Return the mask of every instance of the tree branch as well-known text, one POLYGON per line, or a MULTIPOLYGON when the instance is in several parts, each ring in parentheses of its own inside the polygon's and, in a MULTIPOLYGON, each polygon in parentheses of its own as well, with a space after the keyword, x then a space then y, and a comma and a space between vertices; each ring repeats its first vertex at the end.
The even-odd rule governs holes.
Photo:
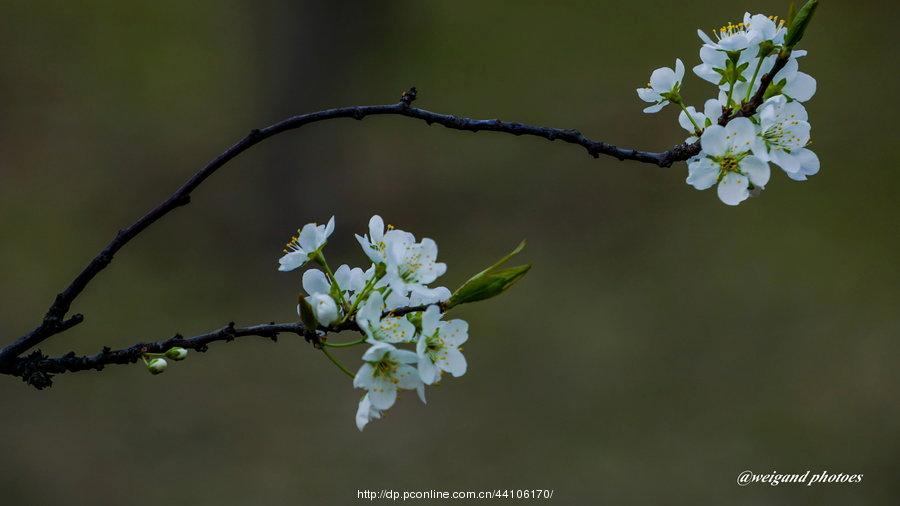
POLYGON ((160 341, 145 343, 138 343, 126 348, 113 350, 105 346, 100 353, 78 357, 73 351, 62 356, 51 358, 38 351, 16 359, 12 367, 3 372, 22 378, 24 382, 40 389, 51 386, 53 374, 91 370, 101 371, 106 365, 119 364, 132 364, 140 360, 144 353, 163 353, 173 347, 179 347, 201 352, 207 351, 209 344, 216 342, 230 342, 239 337, 252 336, 264 337, 276 341, 279 333, 291 333, 306 337, 308 333, 301 323, 277 323, 262 324, 245 327, 235 327, 233 322, 221 328, 207 333, 187 338, 179 335, 160 341))
POLYGON ((666 167, 695 155, 700 151, 699 143, 678 145, 665 152, 650 152, 621 147, 585 137, 579 130, 544 127, 492 119, 474 119, 432 112, 410 106, 416 98, 416 88, 410 88, 396 104, 336 108, 291 117, 262 129, 255 129, 208 163, 183 184, 170 196, 131 225, 121 230, 55 298, 38 326, 0 350, 0 373, 22 376, 27 382, 39 388, 49 385, 49 373, 101 368, 110 363, 132 363, 140 357, 140 350, 155 351, 171 345, 195 349, 208 343, 245 335, 273 336, 279 332, 303 332, 299 324, 263 325, 228 331, 229 327, 185 340, 178 336, 166 341, 137 345, 117 351, 106 350, 98 355, 77 358, 73 353, 52 360, 37 351, 26 358, 17 358, 47 339, 69 329, 83 321, 83 316, 78 314, 66 319, 72 304, 94 278, 109 265, 118 251, 151 225, 172 211, 190 202, 192 192, 225 164, 253 146, 275 135, 313 123, 340 118, 362 119, 368 116, 395 115, 421 120, 429 125, 438 124, 451 129, 475 132, 490 131, 520 136, 525 135, 543 138, 550 141, 558 140, 583 147, 594 158, 604 155, 623 160, 631 160, 666 167))
POLYGON ((750 117, 754 115, 759 107, 764 101, 766 91, 777 73, 786 65, 790 57, 790 51, 784 50, 777 57, 772 69, 761 77, 758 89, 749 101, 743 103, 737 112, 737 116, 730 108, 725 108, 718 121, 719 125, 724 126, 732 119, 739 116, 750 117))

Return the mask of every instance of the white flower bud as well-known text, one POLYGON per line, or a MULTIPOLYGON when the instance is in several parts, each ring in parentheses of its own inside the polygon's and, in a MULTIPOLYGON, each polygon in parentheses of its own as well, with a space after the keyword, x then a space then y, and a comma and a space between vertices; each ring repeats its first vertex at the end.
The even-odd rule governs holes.
POLYGON ((165 354, 166 357, 172 360, 177 361, 184 360, 188 354, 188 350, 184 348, 179 347, 175 347, 168 350, 165 354))
POLYGON ((154 375, 160 374, 166 369, 167 365, 167 361, 162 358, 154 358, 147 362, 147 367, 150 373, 154 375))

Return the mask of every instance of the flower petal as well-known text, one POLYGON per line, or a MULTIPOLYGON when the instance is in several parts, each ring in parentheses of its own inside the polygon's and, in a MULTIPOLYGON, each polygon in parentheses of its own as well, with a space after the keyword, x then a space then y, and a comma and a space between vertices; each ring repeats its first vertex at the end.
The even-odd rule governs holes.
POLYGON ((718 196, 723 203, 733 206, 737 205, 749 197, 748 182, 748 177, 732 172, 728 172, 719 183, 717 190, 718 196))
POLYGON ((422 334, 424 336, 432 336, 437 328, 441 315, 440 308, 436 305, 430 305, 422 314, 421 322, 422 334))
POLYGON ((386 343, 378 343, 371 346, 362 356, 362 360, 368 362, 376 362, 381 360, 385 354, 390 353, 396 349, 391 345, 386 343))
POLYGON ((676 81, 676 76, 674 71, 671 68, 663 67, 654 70, 651 75, 650 82, 652 89, 658 92, 666 92, 671 91, 676 81))
POLYGON ((286 254, 279 259, 279 266, 278 270, 282 272, 286 272, 294 270, 305 264, 308 259, 308 254, 302 250, 298 250, 296 251, 292 251, 286 254))
POLYGON ((368 389, 372 384, 374 377, 374 369, 372 365, 368 363, 364 363, 360 368, 354 378, 353 385, 356 388, 363 388, 368 389))
POLYGON ((307 294, 312 295, 319 293, 323 293, 326 294, 330 292, 330 284, 325 274, 321 271, 317 269, 309 269, 303 273, 302 280, 302 285, 307 294))
POLYGON ((812 151, 806 148, 802 148, 794 152, 795 156, 800 160, 801 166, 801 171, 806 175, 814 175, 818 173, 820 169, 820 162, 818 156, 812 151))
POLYGON ((407 390, 417 389, 422 382, 418 372, 417 368, 409 365, 404 365, 399 367, 396 376, 398 381, 396 387, 407 390))
POLYGON ((642 111, 645 113, 654 113, 658 112, 666 106, 670 102, 666 101, 664 101, 657 104, 647 107, 642 111))
POLYGON ((418 372, 421 380, 426 384, 430 385, 436 383, 440 378, 440 372, 433 362, 427 357, 423 357, 418 363, 418 372))
POLYGON ((382 319, 379 325, 379 336, 388 342, 393 343, 410 342, 414 339, 415 327, 404 315, 397 317, 387 317, 382 319))
POLYGON ((378 215, 373 215, 370 219, 368 225, 369 234, 369 238, 373 243, 382 242, 384 235, 384 223, 382 218, 378 215))
POLYGON ((716 156, 722 156, 727 152, 726 134, 725 127, 717 125, 713 125, 706 128, 701 137, 701 145, 702 149, 707 155, 716 156))
POLYGON ((797 72, 796 76, 786 84, 782 90, 782 93, 800 102, 804 102, 810 100, 816 91, 817 84, 815 79, 809 75, 802 72, 797 72))
POLYGON ((456 319, 445 322, 441 322, 439 334, 446 344, 456 347, 463 344, 468 338, 468 324, 466 321, 459 319, 456 319))
POLYGON ((764 188, 768 182, 770 177, 770 169, 768 164, 755 156, 746 156, 740 163, 740 168, 743 174, 745 174, 756 188, 764 188))
POLYGON ((458 377, 464 375, 467 369, 467 364, 464 355, 456 348, 447 348, 445 351, 445 355, 439 360, 437 365, 442 369, 450 373, 455 377, 458 377))
POLYGON ((689 164, 689 173, 686 182, 698 190, 704 190, 714 185, 717 180, 719 172, 719 166, 705 156, 700 159, 689 164))
POLYGON ((660 97, 659 93, 656 92, 650 88, 637 88, 636 91, 640 99, 646 102, 651 103, 655 103, 659 101, 660 97))
POLYGON ((377 409, 384 410, 388 409, 395 403, 397 396, 396 386, 389 380, 384 378, 376 378, 368 391, 371 404, 377 409))
POLYGON ((801 167, 800 161, 795 156, 780 149, 775 149, 770 154, 772 162, 779 166, 788 174, 798 173, 801 167))
POLYGON ((731 152, 735 154, 746 152, 750 150, 756 137, 756 128, 751 120, 745 117, 739 117, 730 121, 725 128, 726 138, 726 142, 729 146, 731 152))
POLYGON ((317 243, 317 235, 316 224, 312 223, 308 223, 302 227, 297 241, 300 247, 305 251, 311 253, 319 247, 317 243))
POLYGON ((409 350, 397 349, 391 350, 391 357, 398 362, 402 364, 413 364, 419 361, 418 355, 414 352, 409 350))

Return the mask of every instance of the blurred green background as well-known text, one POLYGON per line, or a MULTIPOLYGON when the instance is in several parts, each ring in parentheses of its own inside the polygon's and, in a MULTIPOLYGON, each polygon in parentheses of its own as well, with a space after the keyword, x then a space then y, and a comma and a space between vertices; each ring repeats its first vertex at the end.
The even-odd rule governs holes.
MULTIPOLYGON (((818 79, 819 92, 808 105, 822 172, 804 184, 791 181, 776 168, 765 195, 732 209, 684 184, 685 164, 666 169, 606 158, 593 160, 580 148, 538 139, 452 131, 399 117, 331 121, 279 136, 240 156, 195 193, 191 206, 178 210, 127 246, 73 307, 87 316, 86 323, 44 345, 44 352, 91 351, 223 326, 292 320, 300 276, 275 272, 282 244, 299 225, 337 215, 337 231, 329 247, 331 263, 364 263, 351 233, 362 232, 371 213, 438 243, 449 273, 441 280, 452 288, 527 237, 532 273, 509 294, 456 312, 471 323, 468 375, 431 389, 427 408, 406 394, 385 418, 359 433, 353 423, 359 392, 321 355, 297 337, 218 344, 153 378, 140 365, 59 376, 53 388, 39 393, 11 377, 0 378, 0 501, 4 504, 339 504, 356 502, 357 489, 553 488, 559 504, 891 504, 898 498, 900 322, 897 135, 896 2, 823 2, 802 47, 811 51, 800 67, 818 79), (865 473, 862 485, 737 487, 736 476, 745 469, 760 471, 865 473)), ((2 2, 0 108, 0 283, 0 336, 7 342, 35 325, 53 296, 122 227, 163 199, 195 170, 246 132, 291 115, 334 106, 394 102, 412 84, 421 91, 416 105, 442 112, 580 129, 591 137, 645 149, 662 150, 683 139, 673 108, 645 116, 634 91, 655 67, 698 63, 696 28, 711 29, 750 10, 784 14, 782 1, 510 2, 198 2, 2 2)), ((713 93, 708 85, 691 75, 683 95, 696 105, 713 93)), ((356 369, 361 348, 340 355, 356 369)))

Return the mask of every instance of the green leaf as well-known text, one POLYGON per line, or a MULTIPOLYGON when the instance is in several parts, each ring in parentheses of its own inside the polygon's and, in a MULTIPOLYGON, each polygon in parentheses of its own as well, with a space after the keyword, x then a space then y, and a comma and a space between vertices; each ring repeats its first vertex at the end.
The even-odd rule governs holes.
POLYGON ((787 24, 789 27, 797 13, 796 3, 794 2, 790 2, 788 10, 788 13, 786 21, 787 24))
POLYGON ((805 31, 809 24, 818 5, 818 0, 809 0, 796 14, 791 21, 785 41, 785 46, 790 49, 794 47, 802 38, 805 31))
POLYGON ((476 276, 468 281, 454 293, 447 304, 447 309, 456 305, 484 300, 497 296, 507 290, 527 273, 531 267, 530 263, 505 269, 497 270, 476 276))
POLYGON ((456 305, 488 299, 500 294, 507 290, 527 273, 532 266, 528 264, 502 269, 500 268, 513 257, 522 251, 527 243, 523 240, 515 249, 487 268, 472 277, 455 291, 447 303, 447 309, 456 305))

